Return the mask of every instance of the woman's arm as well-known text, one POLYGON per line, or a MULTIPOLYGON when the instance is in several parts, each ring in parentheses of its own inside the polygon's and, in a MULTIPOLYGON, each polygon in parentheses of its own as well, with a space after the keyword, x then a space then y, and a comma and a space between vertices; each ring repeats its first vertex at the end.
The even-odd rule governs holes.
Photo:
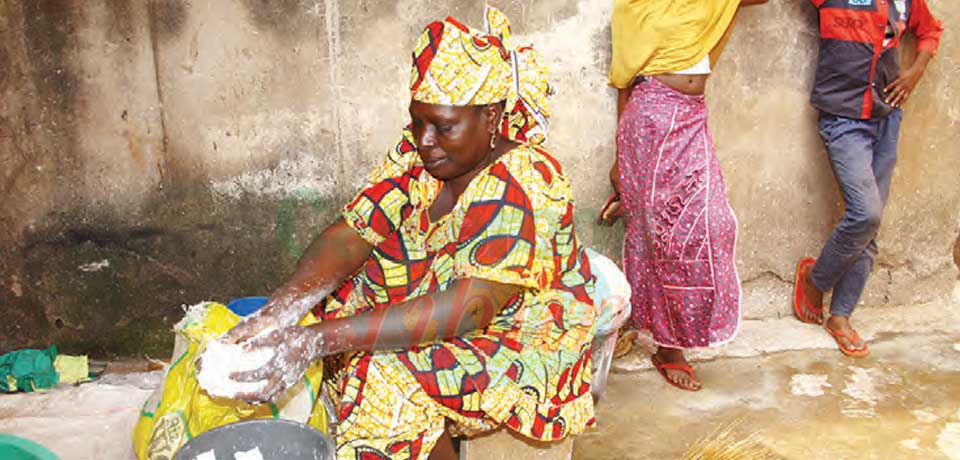
POLYGON ((468 278, 454 282, 447 290, 429 294, 367 313, 323 322, 309 327, 314 331, 323 355, 362 350, 366 351, 399 349, 461 336, 467 333, 485 328, 500 311, 520 290, 519 286, 499 283, 485 280, 468 278))
POLYGON ((371 254, 373 247, 341 218, 324 230, 311 244, 302 256, 290 278, 280 287, 274 291, 266 305, 257 312, 247 317, 225 335, 224 341, 234 343, 249 339, 265 329, 283 328, 295 325, 308 311, 358 270, 371 254))
POLYGON ((519 292, 520 287, 483 280, 469 278, 455 282, 448 289, 370 312, 326 321, 310 326, 298 326, 277 330, 265 335, 253 338, 248 344, 249 348, 275 348, 272 359, 259 370, 237 373, 232 376, 235 380, 248 382, 267 381, 259 392, 238 395, 239 399, 255 402, 275 400, 300 379, 311 363, 322 356, 360 350, 379 350, 400 349, 455 337, 486 327, 497 313, 519 292))
POLYGON ((768 0, 740 0, 740 7, 755 5, 768 3, 768 0))
POLYGON ((621 192, 621 187, 619 165, 619 159, 616 155, 612 167, 609 173, 609 178, 613 187, 615 195, 619 196, 621 192))
MULTIPOLYGON (((631 94, 632 86, 628 88, 619 88, 617 96, 617 121, 619 122, 631 94)), ((620 178, 618 156, 615 156, 613 164, 609 174, 610 180, 616 194, 620 195, 620 178)))
MULTIPOLYGON (((617 220, 618 216, 617 212, 622 204, 619 198, 617 198, 612 201, 610 201, 601 208, 597 221, 598 224, 607 226, 611 225, 617 220)), ((614 197, 618 197, 621 192, 621 186, 619 164, 619 155, 615 153, 614 160, 608 175, 609 179, 614 190, 614 197)), ((630 97, 633 86, 626 88, 618 88, 616 112, 618 123, 622 116, 623 112, 630 97)))
POLYGON ((626 105, 629 100, 633 86, 626 88, 618 88, 617 101, 617 120, 619 121, 621 117, 626 105))

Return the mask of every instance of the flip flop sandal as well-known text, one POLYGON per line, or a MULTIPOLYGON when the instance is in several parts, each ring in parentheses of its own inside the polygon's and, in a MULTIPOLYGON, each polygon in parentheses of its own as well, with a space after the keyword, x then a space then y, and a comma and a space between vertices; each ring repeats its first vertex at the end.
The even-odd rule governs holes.
POLYGON ((806 297, 802 287, 802 275, 805 268, 815 263, 816 260, 808 257, 800 260, 797 265, 795 279, 795 287, 793 303, 795 316, 802 322, 810 324, 823 324, 823 310, 822 305, 819 309, 813 306, 806 297), (812 321, 805 319, 803 312, 810 312, 820 320, 812 321))
POLYGON ((849 348, 845 347, 840 340, 842 338, 847 340, 851 345, 862 340, 857 332, 855 330, 852 337, 840 331, 835 331, 824 325, 824 329, 833 337, 841 352, 845 355, 858 358, 867 356, 869 353, 869 348, 865 341, 863 349, 849 348))
POLYGON ((682 386, 670 379, 667 373, 667 370, 679 370, 687 373, 692 380, 698 383, 701 383, 695 378, 692 367, 684 364, 662 363, 656 358, 656 355, 651 355, 651 360, 653 364, 667 382, 671 385, 682 390, 694 392, 698 391, 702 388, 689 388, 682 386))
POLYGON ((610 207, 615 203, 621 200, 620 195, 615 193, 609 197, 600 211, 597 220, 598 223, 602 223, 610 219, 610 224, 624 215, 624 210, 622 205, 615 211, 609 214, 607 214, 610 207))

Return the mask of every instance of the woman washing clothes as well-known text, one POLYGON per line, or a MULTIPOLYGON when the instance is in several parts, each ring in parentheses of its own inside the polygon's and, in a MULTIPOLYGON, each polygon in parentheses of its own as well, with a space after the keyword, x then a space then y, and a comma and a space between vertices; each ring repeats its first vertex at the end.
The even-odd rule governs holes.
POLYGON ((696 391, 702 388, 682 350, 720 345, 732 339, 739 329, 740 282, 735 268, 734 251, 737 227, 736 218, 728 203, 723 179, 708 126, 704 92, 712 65, 723 48, 739 6, 763 3, 767 0, 640 1, 616 0, 612 20, 612 61, 608 83, 618 89, 617 112, 618 118, 617 155, 609 176, 615 192, 600 212, 600 223, 610 225, 620 216, 625 217, 624 269, 632 288, 632 317, 635 328, 650 331, 658 348, 651 361, 669 383, 684 390, 696 391))
POLYGON ((539 146, 547 134, 549 88, 545 70, 532 48, 510 48, 508 19, 496 9, 486 9, 486 31, 473 30, 450 18, 427 25, 414 49, 409 110, 411 121, 383 164, 371 173, 363 189, 309 247, 288 281, 274 292, 266 306, 233 329, 222 340, 244 344, 250 350, 271 350, 272 359, 259 370, 233 374, 235 381, 267 381, 260 391, 239 396, 248 401, 277 400, 316 359, 345 352, 349 358, 342 381, 337 440, 338 458, 455 458, 450 433, 469 435, 504 427, 531 439, 549 441, 580 433, 594 422, 589 353, 595 312, 591 270, 574 231, 571 186, 556 160, 539 146), (294 325, 312 306, 321 323, 311 326, 294 325))

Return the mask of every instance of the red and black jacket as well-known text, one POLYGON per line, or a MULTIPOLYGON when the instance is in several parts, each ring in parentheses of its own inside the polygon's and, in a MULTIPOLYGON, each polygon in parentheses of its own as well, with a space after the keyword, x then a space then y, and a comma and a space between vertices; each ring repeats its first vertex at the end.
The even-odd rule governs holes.
POLYGON ((936 53, 943 30, 941 23, 930 13, 925 0, 812 0, 819 12, 820 34, 819 56, 811 102, 813 106, 827 113, 854 119, 874 119, 886 116, 894 109, 883 101, 887 98, 882 89, 896 79, 900 69, 898 49, 902 35, 909 28, 917 37, 917 49, 936 53), (886 34, 892 29, 893 35, 886 34))

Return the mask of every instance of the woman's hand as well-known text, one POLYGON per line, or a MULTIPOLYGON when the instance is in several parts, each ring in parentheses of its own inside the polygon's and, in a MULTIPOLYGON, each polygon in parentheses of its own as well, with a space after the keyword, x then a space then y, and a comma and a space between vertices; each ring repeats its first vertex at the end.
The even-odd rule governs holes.
POLYGON ((328 293, 329 289, 319 290, 315 292, 303 293, 284 286, 279 289, 271 296, 269 301, 259 310, 244 318, 232 329, 225 334, 220 340, 227 343, 240 343, 248 340, 258 335, 263 331, 273 329, 282 329, 297 325, 301 319, 311 307, 315 306, 328 293))
POLYGON ((609 174, 610 181, 614 191, 614 195, 610 197, 601 209, 597 221, 598 224, 604 226, 612 226, 623 214, 622 201, 620 193, 621 187, 619 163, 619 154, 617 154, 609 174))
POLYGON ((305 372, 315 360, 319 358, 323 342, 322 335, 318 329, 305 326, 293 326, 267 332, 251 339, 242 345, 249 351, 260 349, 269 349, 272 353, 270 360, 259 369, 233 373, 230 378, 239 382, 266 382, 259 391, 252 393, 238 394, 237 398, 251 403, 268 402, 276 402, 281 399, 288 389, 301 380, 305 372))
MULTIPOLYGON (((275 315, 270 314, 269 303, 259 310, 245 317, 237 324, 217 340, 229 344, 237 344, 248 340, 256 336, 265 330, 276 329, 280 327, 279 322, 275 315)), ((203 366, 202 355, 195 360, 195 367, 199 373, 203 366)))
POLYGON ((601 210, 597 220, 597 223, 602 226, 611 226, 623 215, 622 200, 618 194, 610 197, 601 210))
POLYGON ((254 337, 263 331, 270 329, 277 329, 286 325, 281 325, 276 315, 271 314, 272 309, 267 307, 271 306, 268 304, 256 312, 245 317, 235 326, 219 339, 226 343, 237 344, 248 340, 254 337))

